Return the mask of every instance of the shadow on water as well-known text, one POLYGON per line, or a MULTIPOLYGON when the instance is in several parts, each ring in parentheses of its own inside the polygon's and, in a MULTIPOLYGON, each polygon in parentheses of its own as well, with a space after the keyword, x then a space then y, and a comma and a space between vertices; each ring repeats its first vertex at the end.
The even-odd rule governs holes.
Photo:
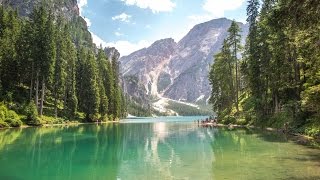
POLYGON ((255 129, 249 129, 243 128, 231 130, 221 128, 214 131, 215 135, 210 144, 213 153, 215 157, 215 161, 212 164, 212 172, 215 176, 216 179, 234 179, 234 176, 241 180, 254 179, 258 178, 263 179, 320 179, 320 153, 318 149, 310 148, 292 143, 290 139, 286 135, 267 131, 259 131, 255 129))
POLYGON ((50 177, 52 179, 101 179, 101 175, 113 179, 117 179, 122 153, 122 142, 123 134, 118 124, 107 124, 105 125, 84 125, 65 127, 54 127, 32 128, 13 130, 8 130, 0 131, 0 136, 1 140, 0 147, 0 179, 41 179, 50 177), (112 168, 108 168, 106 164, 112 164, 112 168), (86 173, 89 169, 91 173, 86 173))

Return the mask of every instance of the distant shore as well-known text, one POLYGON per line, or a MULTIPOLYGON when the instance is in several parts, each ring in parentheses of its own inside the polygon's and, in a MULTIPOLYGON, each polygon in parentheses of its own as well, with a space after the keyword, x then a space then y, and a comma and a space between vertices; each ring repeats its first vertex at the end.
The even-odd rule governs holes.
POLYGON ((99 122, 85 122, 71 121, 73 122, 63 123, 58 123, 46 124, 42 124, 38 126, 26 125, 25 124, 19 127, 10 127, 0 128, 0 130, 11 129, 17 129, 22 128, 22 129, 26 128, 30 128, 34 127, 38 128, 45 127, 52 127, 69 126, 85 125, 102 124, 119 123, 119 121, 115 121, 99 122))

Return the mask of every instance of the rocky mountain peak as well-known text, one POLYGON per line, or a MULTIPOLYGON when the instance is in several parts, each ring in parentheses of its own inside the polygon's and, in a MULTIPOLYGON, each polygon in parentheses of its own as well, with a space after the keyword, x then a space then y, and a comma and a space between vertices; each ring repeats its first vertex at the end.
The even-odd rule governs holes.
MULTIPOLYGON (((177 44, 172 38, 159 40, 153 43, 150 47, 140 50, 120 59, 121 65, 121 72, 126 76, 134 76, 138 81, 140 85, 142 84, 144 88, 145 94, 157 97, 171 99, 175 101, 202 104, 206 104, 210 95, 210 87, 208 79, 208 75, 210 66, 214 61, 213 56, 218 52, 222 45, 223 41, 228 35, 227 31, 233 21, 225 18, 220 18, 199 24, 193 27, 185 37, 183 37, 177 44)), ((248 27, 240 22, 239 25, 242 30, 243 42, 246 37, 248 32, 248 27)))
MULTIPOLYGON (((77 0, 49 0, 45 1, 45 4, 50 7, 50 8, 56 16, 61 15, 63 15, 66 19, 70 21, 73 17, 78 16, 79 16, 79 9, 77 4, 77 0)), ((18 14, 21 16, 25 16, 25 17, 29 16, 32 12, 34 8, 42 4, 44 4, 43 0, 0 0, 0 4, 13 8, 18 10, 18 14)))
POLYGON ((165 56, 167 57, 171 55, 175 50, 177 46, 177 43, 172 38, 169 38, 165 39, 159 40, 155 42, 151 45, 151 46, 147 48, 145 53, 146 53, 152 56, 165 56))
POLYGON ((112 47, 107 47, 109 48, 104 48, 104 51, 106 55, 109 60, 115 59, 119 59, 120 58, 120 54, 118 50, 116 48, 112 47))

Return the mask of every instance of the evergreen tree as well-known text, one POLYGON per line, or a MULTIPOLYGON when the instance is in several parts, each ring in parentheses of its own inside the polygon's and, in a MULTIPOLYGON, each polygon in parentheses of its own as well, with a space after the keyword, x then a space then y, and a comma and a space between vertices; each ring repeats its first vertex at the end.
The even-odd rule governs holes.
POLYGON ((229 43, 225 40, 223 45, 221 49, 221 52, 215 55, 215 61, 210 70, 209 77, 210 83, 212 87, 212 91, 210 101, 213 105, 213 110, 217 112, 220 118, 227 114, 231 112, 233 104, 234 93, 233 68, 233 63, 232 52, 231 54, 229 43))
POLYGON ((67 64, 66 65, 66 77, 65 84, 64 103, 64 108, 66 116, 70 118, 73 118, 76 114, 78 107, 78 99, 76 95, 76 68, 77 54, 77 50, 73 42, 72 41, 70 33, 67 26, 65 26, 64 29, 64 33, 66 36, 65 42, 66 44, 66 48, 68 51, 66 59, 67 64))
POLYGON ((16 46, 20 31, 20 21, 18 18, 17 12, 12 10, 8 11, 4 11, 3 8, 0 12, 1 23, 0 34, 0 51, 1 75, 0 79, 2 84, 1 85, 5 93, 13 93, 20 80, 19 78, 20 74, 19 70, 20 70, 19 66, 20 66, 19 62, 17 58, 17 51, 16 46))
POLYGON ((238 24, 234 21, 233 20, 229 29, 228 28, 229 35, 227 39, 228 39, 229 47, 230 45, 233 61, 235 64, 235 84, 234 82, 235 88, 235 104, 237 112, 239 112, 239 95, 240 85, 238 59, 238 54, 241 48, 241 41, 240 28, 238 24))
MULTIPOLYGON (((82 59, 79 61, 82 61, 80 74, 77 75, 80 76, 81 82, 80 87, 84 87, 80 89, 79 90, 80 103, 79 105, 81 109, 86 115, 87 122, 88 121, 93 121, 97 119, 97 115, 99 111, 100 100, 98 79, 97 68, 95 58, 92 52, 89 50, 86 55, 85 52, 80 52, 80 58, 86 57, 86 59, 82 59)), ((84 49, 81 50, 84 51, 84 49)))
POLYGON ((112 66, 110 61, 108 60, 106 64, 107 68, 106 66, 107 70, 105 76, 105 82, 106 94, 109 98, 108 109, 109 112, 107 113, 110 115, 114 115, 115 109, 114 110, 115 99, 114 76, 114 71, 112 70, 112 66))
POLYGON ((259 54, 257 50, 257 48, 259 45, 257 38, 258 38, 258 33, 257 20, 259 13, 259 0, 249 0, 248 2, 249 4, 247 8, 247 14, 248 16, 247 21, 249 24, 249 31, 247 43, 248 45, 247 53, 248 57, 246 57, 246 59, 248 66, 248 71, 249 84, 248 82, 253 97, 255 101, 255 109, 256 111, 260 111, 261 107, 260 103, 261 91, 260 87, 261 89, 260 74, 261 76, 260 67, 261 67, 259 58, 259 54))
POLYGON ((35 100, 37 108, 39 111, 39 115, 41 116, 43 115, 43 111, 46 89, 46 84, 52 83, 53 68, 55 57, 54 29, 53 21, 51 13, 48 14, 46 9, 42 6, 35 9, 31 17, 31 25, 33 29, 33 37, 34 37, 31 49, 31 55, 34 63, 35 69, 36 84, 35 93, 35 100), (41 81, 41 92, 40 107, 39 104, 39 83, 41 81))
POLYGON ((66 83, 67 72, 66 74, 67 59, 69 55, 66 42, 67 36, 61 17, 58 20, 56 27, 57 27, 55 33, 56 31, 56 59, 54 69, 53 89, 54 99, 55 116, 57 119, 58 115, 58 101, 60 101, 63 95, 65 96, 64 91, 65 93, 66 85, 65 87, 66 83))
MULTIPOLYGON (((109 100, 108 98, 106 89, 108 85, 107 82, 111 80, 107 80, 106 78, 110 78, 108 75, 107 61, 108 61, 103 50, 102 51, 102 47, 100 47, 100 48, 98 51, 97 61, 99 70, 99 80, 100 98, 100 104, 99 113, 104 117, 106 116, 108 112, 108 108, 109 100)), ((110 94, 109 95, 110 97, 110 94)))

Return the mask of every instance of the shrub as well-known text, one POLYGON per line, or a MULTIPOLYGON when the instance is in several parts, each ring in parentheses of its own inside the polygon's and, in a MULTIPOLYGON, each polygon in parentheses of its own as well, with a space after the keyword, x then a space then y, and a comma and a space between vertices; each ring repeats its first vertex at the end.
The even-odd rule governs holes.
POLYGON ((19 127, 23 124, 22 123, 20 119, 20 118, 16 112, 8 109, 2 102, 0 105, 0 119, 1 123, 0 127, 9 127, 7 126, 15 127, 19 127))
POLYGON ((100 117, 100 121, 105 122, 107 122, 109 120, 108 115, 104 115, 100 117))
POLYGON ((114 116, 111 114, 110 113, 108 120, 110 121, 114 121, 114 116))
POLYGON ((38 114, 36 106, 34 102, 32 101, 25 107, 26 123, 29 125, 38 125, 42 124, 40 123, 40 119, 38 118, 38 114))
POLYGON ((234 124, 236 123, 236 118, 233 116, 227 116, 222 120, 223 124, 231 124, 229 123, 234 124))
POLYGON ((10 110, 8 112, 7 110, 7 115, 5 120, 6 124, 7 122, 9 126, 14 127, 20 127, 22 124, 22 120, 21 122, 20 118, 14 111, 10 110))
POLYGON ((244 118, 240 119, 239 118, 236 122, 236 124, 241 125, 247 125, 248 123, 248 121, 244 118))
POLYGON ((9 127, 8 123, 7 123, 2 120, 0 120, 0 128, 5 128, 9 127))

